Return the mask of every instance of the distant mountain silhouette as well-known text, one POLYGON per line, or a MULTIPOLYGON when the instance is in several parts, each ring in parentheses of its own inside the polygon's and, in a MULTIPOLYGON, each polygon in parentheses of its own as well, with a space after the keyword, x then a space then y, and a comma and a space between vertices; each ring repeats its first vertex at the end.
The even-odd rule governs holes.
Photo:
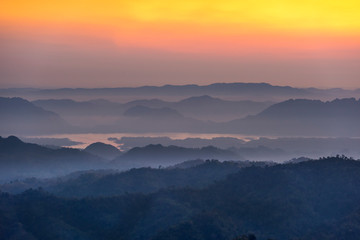
POLYGON ((68 138, 58 138, 40 137, 21 137, 21 140, 28 143, 34 143, 39 145, 46 146, 59 147, 57 148, 63 147, 76 146, 74 145, 84 144, 81 142, 73 141, 68 138))
POLYGON ((187 148, 175 146, 168 146, 166 147, 159 144, 155 145, 150 145, 143 147, 136 147, 128 151, 121 156, 115 159, 113 163, 120 166, 124 165, 139 166, 152 166, 156 167, 160 165, 171 165, 182 162, 187 160, 204 159, 234 160, 242 160, 242 158, 233 152, 228 150, 225 150, 210 146, 201 148, 187 148))
POLYGON ((238 138, 228 137, 218 137, 210 139, 198 138, 174 139, 167 137, 121 137, 120 139, 114 138, 110 140, 120 145, 123 150, 128 150, 135 147, 143 147, 152 144, 160 144, 164 146, 168 146, 173 145, 188 148, 199 148, 211 145, 218 148, 227 149, 237 153, 244 158, 253 161, 265 160, 268 161, 270 160, 278 162, 288 161, 289 159, 296 158, 300 156, 304 156, 312 158, 318 158, 322 156, 327 156, 344 155, 355 158, 360 158, 360 153, 359 149, 360 143, 360 138, 341 137, 337 138, 333 137, 291 137, 269 138, 263 137, 246 141, 238 138))
POLYGON ((219 97, 225 96, 228 97, 237 97, 237 99, 245 99, 267 101, 279 101, 291 98, 309 98, 328 99, 353 96, 359 92, 355 91, 340 89, 327 89, 305 88, 296 88, 285 86, 276 86, 265 83, 215 83, 213 84, 200 86, 195 84, 189 85, 174 85, 152 86, 113 88, 73 88, 51 89, 28 89, 24 88, 14 89, 0 89, 0 94, 4 96, 21 96, 42 98, 47 97, 75 98, 79 96, 86 96, 90 98, 96 97, 101 98, 119 96, 128 96, 134 99, 141 97, 186 97, 208 95, 219 97))
POLYGON ((271 102, 237 101, 230 101, 212 97, 208 95, 204 95, 202 96, 190 97, 177 102, 171 102, 158 99, 147 99, 136 100, 125 103, 117 103, 101 99, 86 101, 76 101, 68 99, 58 99, 38 100, 31 102, 36 105, 48 110, 55 112, 65 117, 73 116, 82 116, 86 117, 93 116, 120 116, 129 111, 132 111, 134 107, 145 107, 155 109, 170 108, 177 111, 181 114, 187 117, 196 118, 201 120, 228 121, 237 118, 244 117, 251 114, 257 114, 273 103, 271 102))
POLYGON ((36 106, 28 101, 21 98, 6 98, 0 97, 0 134, 33 134, 54 133, 58 133, 68 131, 72 128, 65 120, 63 120, 60 116, 53 112, 45 110, 43 108, 36 106))
POLYGON ((121 115, 125 109, 123 105, 119 103, 115 103, 107 100, 101 99, 86 101, 76 101, 69 99, 48 99, 46 100, 38 100, 31 102, 35 105, 55 112, 63 116, 83 115, 87 116, 100 115, 121 115))
POLYGON ((356 118, 360 117, 360 102, 354 98, 347 99, 336 99, 332 101, 324 102, 318 100, 296 99, 292 99, 273 105, 257 115, 263 117, 277 117, 280 115, 287 114, 289 118, 297 118, 295 119, 303 118, 305 119, 310 117, 315 118, 325 118, 342 117, 349 118, 356 117, 356 118))
POLYGON ((359 149, 360 143, 360 138, 347 138, 319 137, 315 138, 309 137, 285 137, 283 138, 278 138, 274 139, 270 138, 262 138, 255 140, 250 141, 244 144, 245 147, 250 148, 256 148, 262 146, 272 149, 282 149, 291 154, 288 158, 297 158, 300 156, 304 156, 314 158, 318 158, 325 155, 327 156, 344 155, 355 158, 360 158, 360 153, 359 149))
MULTIPOLYGON (((355 137, 360 136, 360 102, 353 98, 336 100, 325 102, 319 100, 293 99, 272 105, 259 113, 230 121, 222 122, 214 122, 209 119, 225 119, 233 116, 251 112, 264 108, 267 103, 244 102, 226 101, 208 96, 191 97, 178 102, 171 102, 165 107, 153 107, 136 105, 127 109, 121 109, 124 105, 101 100, 88 101, 87 105, 94 102, 100 106, 110 104, 109 111, 115 107, 118 112, 111 117, 93 112, 94 118, 87 116, 81 116, 77 123, 79 127, 72 128, 56 114, 35 106, 23 99, 14 99, 6 101, 21 102, 25 107, 17 107, 17 103, 0 109, 4 114, 0 115, 2 132, 10 134, 17 133, 27 134, 32 133, 56 133, 68 131, 77 132, 97 132, 101 133, 120 132, 148 133, 159 132, 221 133, 272 136, 306 136, 355 137)), ((65 101, 69 107, 72 102, 65 101)))
POLYGON ((350 99, 338 99, 328 102, 324 102, 317 100, 293 99, 273 105, 257 115, 235 120, 224 125, 228 132, 239 132, 247 134, 276 135, 311 136, 360 136, 360 106, 360 101, 350 97, 350 99))
POLYGON ((209 146, 214 146, 225 149, 232 147, 238 147, 246 142, 245 141, 237 138, 229 137, 215 137, 210 139, 200 138, 173 139, 169 137, 123 137, 119 139, 115 138, 112 139, 115 143, 120 144, 122 149, 126 150, 130 149, 134 147, 144 147, 150 144, 160 144, 164 146, 168 146, 173 145, 181 147, 190 148, 199 148, 209 146))
POLYGON ((171 107, 177 110, 183 114, 187 116, 191 116, 195 118, 203 120, 224 121, 237 118, 244 117, 251 114, 257 114, 268 107, 273 103, 269 102, 240 101, 230 101, 212 97, 208 95, 204 95, 202 96, 197 96, 188 98, 172 104, 171 107))
POLYGON ((109 144, 101 143, 103 142, 97 142, 91 144, 84 149, 84 151, 108 160, 111 160, 120 155, 122 155, 121 154, 120 150, 113 146, 109 144))
POLYGON ((0 180, 29 177, 39 176, 40 177, 45 177, 54 176, 71 172, 77 170, 89 169, 102 166, 102 159, 88 153, 75 149, 68 148, 52 149, 30 143, 25 143, 15 136, 11 136, 7 138, 0 137, 0 180))

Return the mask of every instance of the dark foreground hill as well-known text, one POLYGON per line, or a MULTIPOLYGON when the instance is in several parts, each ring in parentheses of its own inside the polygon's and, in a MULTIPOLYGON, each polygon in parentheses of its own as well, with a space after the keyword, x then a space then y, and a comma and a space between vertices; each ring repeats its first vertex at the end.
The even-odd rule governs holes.
POLYGON ((144 147, 136 147, 131 149, 122 155, 116 158, 112 162, 114 166, 119 167, 158 167, 159 165, 166 166, 173 165, 187 160, 202 159, 236 160, 243 160, 243 158, 232 151, 228 150, 221 149, 211 146, 204 147, 200 148, 187 148, 175 146, 163 146, 160 144, 151 144, 144 147))
POLYGON ((35 144, 30 143, 26 143, 14 136, 11 136, 7 138, 0 137, 0 180, 2 181, 12 179, 37 176, 40 177, 49 177, 69 173, 78 170, 97 168, 103 165, 103 161, 101 158, 79 150, 68 148, 52 149, 35 144))
POLYGON ((162 189, 171 188, 182 188, 186 187, 201 188, 209 185, 216 181, 223 180, 230 174, 237 172, 240 168, 254 165, 259 166, 271 165, 272 163, 257 162, 257 163, 245 161, 243 162, 220 162, 216 160, 192 160, 167 168, 158 169, 148 168, 143 168, 133 169, 123 172, 112 170, 106 170, 84 171, 71 174, 63 177, 46 179, 38 179, 32 178, 19 181, 14 181, 0 185, 0 191, 15 193, 20 193, 30 188, 36 188, 40 187, 57 196, 70 197, 106 197, 126 194, 129 193, 152 193, 162 189))
POLYGON ((144 239, 160 240, 164 239, 217 240, 231 240, 241 235, 253 233, 259 240, 274 239, 309 239, 336 240, 340 239, 357 240, 360 233, 359 211, 360 207, 360 162, 340 157, 264 167, 253 167, 243 168, 223 180, 201 189, 169 189, 149 194, 128 194, 106 198, 65 199, 53 196, 40 190, 30 190, 18 195, 0 194, 0 232, 3 239, 144 239))

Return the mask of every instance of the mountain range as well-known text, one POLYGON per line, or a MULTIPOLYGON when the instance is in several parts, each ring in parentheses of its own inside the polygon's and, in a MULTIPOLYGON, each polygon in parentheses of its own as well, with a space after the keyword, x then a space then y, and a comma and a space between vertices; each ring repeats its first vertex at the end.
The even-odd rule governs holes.
POLYGON ((104 170, 82 171, 55 178, 43 179, 34 178, 15 181, 10 182, 0 185, 0 190, 16 194, 20 193, 30 188, 36 189, 40 187, 58 196, 67 197, 108 197, 120 195, 128 193, 153 193, 170 187, 177 188, 190 187, 199 189, 209 185, 215 181, 225 179, 229 174, 236 173, 241 168, 256 165, 256 166, 273 165, 270 163, 256 163, 247 161, 231 162, 221 162, 217 160, 191 160, 166 168, 159 169, 149 168, 137 168, 122 172, 118 171, 104 170))
MULTIPOLYGON (((179 110, 168 107, 153 107, 137 105, 130 107, 108 123, 101 123, 94 121, 95 125, 91 124, 92 120, 87 116, 83 116, 77 126, 72 126, 65 121, 57 114, 34 105, 26 100, 18 98, 1 98, 0 120, 1 124, 0 134, 8 134, 14 132, 18 134, 71 133, 112 133, 116 132, 129 133, 181 132, 199 133, 239 134, 265 136, 328 137, 360 137, 360 101, 353 98, 336 99, 331 101, 326 101, 302 99, 292 99, 272 105, 259 113, 245 117, 223 122, 205 121, 186 116, 179 110)), ((214 101, 219 101, 210 97, 204 96, 187 99, 173 104, 179 106, 188 106, 188 109, 204 109, 214 101), (204 102, 197 106, 196 102, 204 102)), ((50 103, 63 106, 63 101, 51 100, 50 103)), ((71 106, 71 102, 66 102, 66 109, 71 106)), ((230 110, 237 105, 232 101, 230 110)), ((98 118, 106 118, 106 116, 99 114, 98 118)), ((212 115, 221 115, 214 111, 212 115)), ((101 102, 106 105, 106 100, 101 102)))
POLYGON ((122 97, 133 98, 134 100, 140 96, 153 97, 172 98, 170 99, 195 96, 208 95, 219 97, 232 97, 241 100, 282 101, 291 98, 310 98, 327 100, 336 98, 340 98, 356 96, 360 90, 346 90, 338 88, 334 89, 296 88, 285 86, 275 86, 265 83, 215 83, 213 84, 201 86, 197 85, 175 85, 153 86, 109 88, 72 88, 50 89, 22 88, 0 89, 0 95, 5 96, 19 96, 32 99, 37 98, 55 97, 60 98, 66 97, 74 99, 80 98, 83 99, 90 99, 95 97, 99 98, 104 97, 115 99, 122 97))
POLYGON ((113 169, 126 170, 135 167, 150 167, 168 166, 180 163, 187 160, 206 159, 233 160, 243 160, 243 158, 233 151, 209 146, 201 148, 186 148, 174 146, 151 145, 133 148, 125 152, 121 152, 116 148, 110 145, 98 142, 91 144, 83 150, 68 148, 51 148, 31 143, 26 143, 14 136, 10 136, 6 138, 0 137, 0 181, 5 181, 38 176, 42 178, 58 176, 70 173, 76 171, 81 171, 95 169, 113 169))
POLYGON ((329 136, 338 137, 347 136, 356 137, 360 136, 360 127, 358 123, 360 120, 360 101, 353 98, 347 99, 336 99, 332 101, 323 102, 318 100, 294 99, 289 100, 279 103, 273 105, 258 114, 241 119, 234 120, 224 124, 217 129, 222 132, 236 132, 246 134, 281 136, 329 136))
POLYGON ((167 166, 182 162, 187 160, 202 159, 234 160, 243 160, 243 158, 235 153, 229 150, 225 150, 210 146, 199 148, 187 148, 175 146, 163 146, 158 144, 156 145, 150 145, 143 147, 136 147, 131 149, 113 160, 114 166, 122 167, 126 166, 127 168, 138 167, 150 167, 167 166))
POLYGON ((146 108, 161 109, 167 108, 176 111, 185 116, 202 120, 224 121, 249 115, 258 113, 273 103, 271 102, 243 101, 230 101, 212 97, 207 95, 206 95, 187 98, 176 102, 165 101, 158 99, 148 99, 136 100, 124 103, 117 103, 105 100, 76 101, 68 99, 47 99, 33 101, 34 104, 45 109, 55 112, 66 118, 78 116, 90 117, 91 116, 108 116, 106 117, 116 116, 120 117, 128 112, 130 109, 142 107, 144 112, 146 108))

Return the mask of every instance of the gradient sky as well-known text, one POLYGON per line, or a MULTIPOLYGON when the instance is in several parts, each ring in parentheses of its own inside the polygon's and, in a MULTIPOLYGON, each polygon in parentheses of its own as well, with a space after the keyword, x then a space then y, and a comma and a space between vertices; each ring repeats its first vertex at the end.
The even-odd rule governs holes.
POLYGON ((332 1, 328 0, 187 0, 176 1, 150 0, 1 0, 0 15, 0 87, 107 87, 176 84, 207 84, 217 82, 267 82, 278 85, 288 85, 302 87, 329 87, 360 88, 360 2, 353 0, 332 1))

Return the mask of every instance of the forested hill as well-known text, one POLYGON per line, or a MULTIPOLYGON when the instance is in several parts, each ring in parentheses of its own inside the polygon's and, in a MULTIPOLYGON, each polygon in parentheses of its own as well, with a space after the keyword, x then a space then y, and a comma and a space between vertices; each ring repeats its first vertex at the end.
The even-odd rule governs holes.
POLYGON ((111 197, 85 198, 66 198, 56 197, 41 190, 29 190, 19 195, 0 194, 0 233, 3 239, 147 239, 157 240, 167 239, 215 240, 231 240, 244 234, 254 234, 257 239, 313 239, 336 240, 340 239, 355 240, 360 234, 360 220, 359 216, 360 202, 360 162, 342 157, 334 157, 317 160, 263 167, 254 166, 241 169, 225 179, 200 189, 186 188, 165 189, 151 194, 125 194, 111 197))

